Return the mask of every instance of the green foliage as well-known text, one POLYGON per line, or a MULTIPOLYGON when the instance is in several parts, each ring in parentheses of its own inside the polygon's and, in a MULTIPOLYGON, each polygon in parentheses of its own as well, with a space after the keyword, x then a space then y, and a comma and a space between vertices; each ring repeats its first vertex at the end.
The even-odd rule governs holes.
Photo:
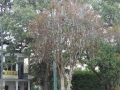
POLYGON ((49 85, 47 86, 51 88, 51 90, 52 90, 53 86, 52 88, 53 84, 53 70, 51 69, 54 69, 50 66, 48 67, 49 69, 47 73, 46 72, 47 67, 47 63, 42 61, 41 63, 34 63, 34 61, 31 61, 30 64, 31 64, 30 67, 30 75, 34 76, 34 78, 30 81, 36 85, 44 86, 44 83, 47 83, 49 85), (47 75, 47 78, 45 78, 45 75, 47 75))
POLYGON ((72 90, 101 90, 101 87, 100 80, 93 72, 89 71, 84 71, 79 70, 75 71, 75 73, 73 74, 72 81, 72 90))
POLYGON ((117 54, 113 46, 108 45, 104 45, 104 46, 100 48, 101 60, 103 62, 99 63, 100 71, 103 75, 103 77, 107 80, 103 81, 108 83, 108 85, 112 85, 115 86, 113 85, 118 84, 118 80, 120 73, 120 69, 119 71, 120 65, 120 58, 118 52, 117 54))
MULTIPOLYGON (((4 42, 6 41, 5 38, 7 39, 7 44, 11 44, 12 42, 13 46, 12 44, 10 48, 19 49, 20 51, 21 52, 31 41, 32 40, 31 37, 28 32, 28 25, 31 21, 36 15, 36 13, 32 6, 26 5, 24 6, 26 7, 21 7, 23 6, 16 4, 18 3, 14 3, 11 10, 6 10, 4 14, 0 19, 0 21, 2 25, 3 30, 5 35, 4 36, 4 42)), ((7 49, 8 51, 9 46, 7 49)))
POLYGON ((119 24, 120 22, 120 12, 119 3, 120 1, 115 0, 117 1, 111 0, 104 0, 100 1, 97 1, 91 2, 93 6, 93 7, 96 11, 100 13, 105 22, 105 24, 106 22, 108 26, 112 26, 116 24, 119 24))
POLYGON ((88 64, 89 69, 94 70, 92 69, 98 66, 99 68, 99 72, 100 80, 101 78, 103 84, 107 84, 109 86, 114 86, 118 85, 118 81, 120 74, 120 69, 119 71, 120 65, 120 57, 118 52, 117 54, 117 50, 115 46, 114 45, 110 45, 110 44, 106 42, 102 42, 99 44, 101 45, 96 48, 98 50, 94 53, 96 54, 92 57, 92 59, 87 61, 87 66, 88 64))
POLYGON ((31 21, 36 16, 36 12, 33 7, 27 4, 28 3, 23 3, 26 1, 24 0, 19 0, 21 2, 18 2, 18 0, 12 0, 15 2, 12 3, 12 7, 11 9, 7 9, 5 10, 3 15, 0 17, 0 21, 2 25, 2 28, 4 32, 3 34, 4 38, 4 42, 3 43, 8 45, 6 49, 6 53, 5 51, 4 54, 9 53, 10 55, 8 59, 7 60, 11 62, 6 62, 4 63, 4 67, 6 67, 6 68, 17 63, 16 61, 16 57, 15 53, 17 52, 17 53, 19 52, 20 53, 27 47, 28 50, 29 44, 32 40, 31 36, 28 33, 28 25, 31 21))
POLYGON ((50 5, 50 1, 52 0, 27 0, 29 1, 23 0, 14 0, 14 3, 18 5, 18 6, 25 7, 27 6, 25 5, 28 5, 32 7, 34 7, 34 9, 38 9, 38 10, 42 8, 46 8, 50 5))
POLYGON ((35 85, 42 85, 42 81, 43 81, 41 77, 43 76, 41 72, 42 72, 39 64, 32 64, 34 65, 30 65, 30 75, 34 76, 34 77, 31 82, 35 82, 35 85))

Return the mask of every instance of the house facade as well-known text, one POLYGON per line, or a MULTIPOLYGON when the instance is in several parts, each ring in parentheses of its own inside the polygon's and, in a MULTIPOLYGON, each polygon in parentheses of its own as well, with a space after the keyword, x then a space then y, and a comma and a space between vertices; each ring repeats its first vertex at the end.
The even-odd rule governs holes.
POLYGON ((13 62, 10 58, 9 60, 10 56, 11 55, 7 54, 3 55, 3 79, 0 79, 0 84, 2 81, 3 85, 4 86, 0 87, 0 88, 4 88, 1 90, 30 90, 30 77, 28 73, 29 73, 28 70, 29 72, 28 68, 29 70, 29 65, 25 63, 27 62, 29 62, 25 60, 25 56, 23 54, 17 53, 14 55, 16 56, 16 60, 13 60, 13 62))

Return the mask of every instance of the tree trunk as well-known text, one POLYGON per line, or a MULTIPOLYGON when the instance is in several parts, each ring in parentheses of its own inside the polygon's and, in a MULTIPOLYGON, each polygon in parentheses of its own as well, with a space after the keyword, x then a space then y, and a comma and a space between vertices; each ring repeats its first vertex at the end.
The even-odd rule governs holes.
POLYGON ((64 79, 64 75, 62 74, 60 75, 61 83, 61 90, 65 90, 64 79))
POLYGON ((49 71, 48 64, 46 66, 44 78, 44 90, 48 90, 48 75, 49 71))
POLYGON ((71 90, 71 82, 72 78, 73 70, 71 67, 69 73, 68 78, 68 82, 67 89, 65 90, 71 90))
POLYGON ((104 82, 102 85, 103 86, 103 90, 108 90, 107 86, 104 82))
POLYGON ((67 89, 65 90, 71 90, 71 87, 70 89, 71 85, 71 81, 68 81, 67 89))
POLYGON ((104 90, 108 90, 107 87, 106 83, 105 85, 104 83, 104 90))

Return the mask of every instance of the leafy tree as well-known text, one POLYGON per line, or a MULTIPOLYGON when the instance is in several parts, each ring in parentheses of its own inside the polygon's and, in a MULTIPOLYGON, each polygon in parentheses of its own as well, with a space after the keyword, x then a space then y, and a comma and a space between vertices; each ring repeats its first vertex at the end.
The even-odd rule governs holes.
POLYGON ((101 15, 103 18, 105 22, 105 26, 110 27, 108 26, 113 26, 117 24, 117 26, 120 22, 120 11, 119 7, 120 9, 119 5, 120 1, 118 0, 108 0, 96 1, 92 0, 95 2, 91 2, 93 6, 93 8, 97 10, 101 15))
POLYGON ((120 67, 119 63, 120 65, 120 60, 119 53, 116 52, 116 50, 115 46, 103 41, 99 40, 97 40, 96 43, 92 49, 90 47, 89 49, 87 48, 85 52, 86 54, 86 58, 82 61, 86 63, 87 63, 89 69, 91 70, 100 78, 103 85, 103 89, 106 90, 108 90, 108 88, 111 89, 109 88, 114 87, 120 83, 118 83, 119 81, 119 73, 120 75, 119 71, 120 73, 119 69, 120 67), (98 67, 99 72, 94 69, 97 67, 98 67), (94 50, 94 52, 90 52, 92 51, 94 50))
POLYGON ((45 13, 40 14, 30 25, 31 34, 36 41, 33 45, 34 45, 35 49, 35 53, 34 54, 37 58, 37 60, 44 61, 48 62, 49 64, 50 60, 54 60, 56 61, 59 74, 60 78, 61 86, 61 90, 65 90, 65 88, 68 90, 70 90, 71 83, 73 71, 74 66, 75 66, 78 59, 78 55, 81 55, 84 48, 85 42, 89 37, 89 32, 93 32, 92 34, 97 36, 99 34, 97 33, 101 31, 101 26, 100 22, 102 22, 98 19, 97 21, 97 15, 93 13, 92 14, 92 10, 88 5, 85 9, 84 5, 72 2, 66 1, 68 2, 63 2, 63 4, 57 3, 59 2, 53 2, 52 5, 52 11, 46 10, 45 13), (69 67, 69 70, 66 74, 66 70, 65 67, 69 67), (65 80, 68 82, 67 83, 67 87, 65 87, 65 80), (86 10, 81 10, 81 8, 83 8, 86 10), (66 77, 67 75, 67 81, 66 78, 66 77))
MULTIPOLYGON (((25 6, 27 7, 24 7, 19 4, 19 5, 13 2, 11 2, 12 4, 11 8, 10 6, 9 8, 8 6, 2 8, 6 8, 2 14, 0 18, 0 21, 2 25, 3 33, 2 31, 3 37, 3 44, 7 44, 7 49, 6 47, 7 51, 3 53, 5 54, 8 53, 10 54, 9 62, 10 60, 10 62, 3 64, 7 67, 11 65, 17 64, 16 59, 15 53, 24 53, 22 52, 30 46, 30 42, 32 42, 32 38, 29 36, 28 31, 28 23, 30 23, 31 19, 33 19, 35 17, 36 13, 32 6, 26 5, 25 6)), ((9 2, 6 2, 6 5, 8 5, 9 2)), ((1 40, 1 36, 0 38, 1 40)))
POLYGON ((83 59, 83 61, 85 64, 87 60, 88 61, 87 63, 89 68, 100 78, 101 78, 101 76, 106 78, 106 81, 105 78, 102 82, 103 84, 107 84, 108 85, 104 85, 104 90, 108 90, 105 88, 110 88, 110 86, 115 86, 115 84, 118 85, 118 80, 117 82, 118 76, 115 75, 117 72, 119 75, 119 69, 118 71, 119 65, 117 68, 116 64, 119 63, 119 41, 120 43, 119 34, 119 29, 118 31, 119 26, 119 24, 118 26, 120 20, 119 19, 119 1, 107 0, 103 0, 101 1, 95 1, 94 3, 89 1, 92 5, 95 10, 98 11, 99 15, 101 15, 104 21, 104 23, 103 25, 105 26, 103 31, 98 33, 97 38, 96 35, 91 35, 92 32, 89 33, 89 37, 90 38, 86 39, 85 51, 83 50, 84 55, 83 55, 81 59, 85 58, 85 62, 83 59), (95 71, 95 67, 97 67, 97 64, 100 70, 100 67, 98 63, 102 63, 102 68, 107 71, 104 71, 104 73, 101 69, 101 75, 96 72, 98 71, 95 71), (110 60, 113 64, 112 63, 111 67, 114 67, 114 69, 108 68, 109 66, 108 61, 110 60), (104 51, 99 48, 95 48, 97 47, 101 47, 102 49, 105 44, 104 50, 105 49, 105 51, 104 51), (107 52, 105 48, 109 49, 108 50, 109 52, 108 56, 106 52, 107 52), (114 80, 110 79, 113 75, 114 76, 114 80), (102 43, 100 39, 101 38, 103 39, 102 43), (104 54, 102 54, 98 53, 99 51, 104 54), (102 58, 106 56, 106 60, 105 58, 102 58), (104 40, 104 44, 103 42, 104 40), (109 59, 110 58, 112 59, 109 59), (114 74, 113 73, 114 71, 114 74), (105 75, 102 75, 103 74, 105 75))
MULTIPOLYGON (((30 67, 30 75, 34 76, 34 77, 31 82, 34 83, 36 84, 34 85, 40 85, 42 88, 42 90, 53 90, 53 73, 52 66, 51 65, 53 64, 51 64, 47 65, 49 64, 43 61, 40 63, 39 62, 37 63, 31 64, 30 67)), ((34 61, 35 60, 31 61, 34 62, 34 61)))
MULTIPOLYGON (((33 52, 32 48, 33 48, 31 43, 35 43, 33 42, 33 38, 29 35, 28 27, 28 24, 32 22, 30 21, 35 17, 37 13, 36 12, 37 7, 38 7, 40 3, 42 8, 44 6, 43 1, 35 0, 29 0, 29 2, 26 0, 13 0, 13 2, 11 2, 11 8, 7 9, 4 11, 4 15, 1 16, 0 21, 1 23, 2 21, 2 25, 4 37, 4 44, 7 44, 8 45, 7 50, 5 53, 10 53, 11 57, 9 58, 11 62, 10 66, 12 64, 14 64, 16 58, 15 53, 23 53, 27 56, 29 60, 31 60, 30 57, 33 52), (38 6, 36 3, 39 1, 38 6), (34 5, 35 4, 37 5, 34 5), (43 3, 43 6, 42 5, 43 3)), ((45 74, 40 77, 43 78, 44 75, 48 75, 45 73, 46 74, 42 73, 45 74)), ((8 63, 5 63, 5 66, 8 66, 8 63)), ((45 62, 44 62, 47 67, 48 70, 49 68, 46 64, 45 62)), ((5 2, 7 3, 4 3, 6 6, 8 2, 5 2)), ((44 67, 44 71, 46 70, 44 67)), ((36 83, 38 82, 36 81, 35 81, 36 83)), ((47 1, 46 3, 48 4, 47 1)), ((45 79, 41 79, 44 80, 45 80, 45 79)))
POLYGON ((13 3, 12 9, 8 10, 6 10, 4 14, 0 19, 0 20, 2 23, 2 25, 4 33, 3 32, 4 36, 4 44, 10 45, 8 44, 15 44, 11 46, 13 46, 13 47, 16 51, 21 53, 24 49, 31 41, 31 39, 28 33, 28 29, 27 27, 29 22, 30 24, 31 19, 33 19, 35 15, 36 14, 34 9, 31 7, 27 5, 26 6, 26 7, 19 6, 15 3, 13 3))

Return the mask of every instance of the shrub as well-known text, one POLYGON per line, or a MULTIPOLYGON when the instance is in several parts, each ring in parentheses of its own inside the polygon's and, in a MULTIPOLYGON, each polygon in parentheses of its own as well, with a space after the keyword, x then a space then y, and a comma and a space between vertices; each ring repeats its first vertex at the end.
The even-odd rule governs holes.
POLYGON ((75 71, 75 73, 73 74, 72 81, 72 88, 71 86, 72 90, 101 90, 101 87, 100 80, 93 72, 86 70, 88 71, 84 71, 79 70, 75 71))

